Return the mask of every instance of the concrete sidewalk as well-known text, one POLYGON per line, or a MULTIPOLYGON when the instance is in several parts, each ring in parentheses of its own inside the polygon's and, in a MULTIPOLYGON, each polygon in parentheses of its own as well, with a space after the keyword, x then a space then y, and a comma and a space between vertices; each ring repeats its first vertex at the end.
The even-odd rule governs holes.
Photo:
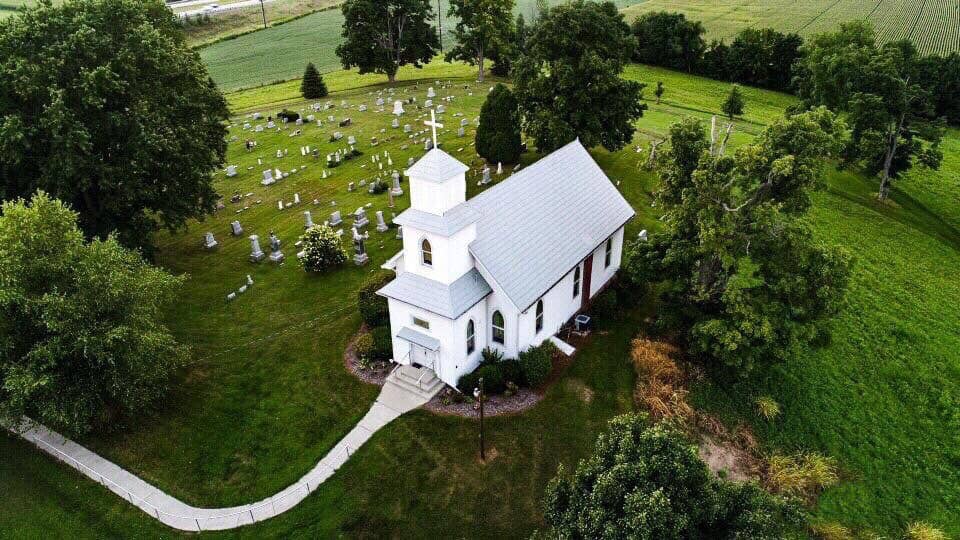
MULTIPOLYGON (((381 393, 365 416, 314 468, 296 482, 273 496, 250 504, 227 508, 209 509, 190 506, 147 483, 135 475, 82 446, 43 426, 25 418, 17 433, 44 451, 102 485, 166 525, 185 531, 225 530, 247 525, 276 516, 294 507, 315 490, 347 461, 351 455, 378 430, 399 416, 424 404, 439 391, 439 387, 429 395, 407 391, 395 384, 385 384, 381 393)), ((396 378, 398 374, 394 372, 387 379, 396 378)))

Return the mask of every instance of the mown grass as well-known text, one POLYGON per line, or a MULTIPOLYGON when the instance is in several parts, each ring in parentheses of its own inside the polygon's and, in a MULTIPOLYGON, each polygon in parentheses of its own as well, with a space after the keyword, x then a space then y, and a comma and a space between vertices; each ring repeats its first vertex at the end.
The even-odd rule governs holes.
MULTIPOLYGON (((377 391, 346 375, 341 362, 343 344, 359 322, 350 304, 361 278, 399 247, 391 235, 372 234, 370 267, 344 269, 330 276, 308 277, 293 265, 293 240, 302 228, 302 210, 312 209, 315 221, 324 219, 334 198, 342 211, 373 201, 375 210, 385 208, 385 197, 345 192, 346 182, 370 177, 368 136, 377 134, 400 166, 423 146, 400 151, 402 141, 377 132, 390 121, 385 115, 350 112, 356 127, 340 130, 357 136, 366 155, 335 170, 332 179, 320 180, 320 165, 305 160, 309 168, 268 189, 260 188, 256 156, 309 144, 329 153, 328 129, 305 128, 302 139, 274 133, 257 136, 261 150, 248 154, 238 147, 246 134, 230 146, 228 162, 241 164, 238 179, 217 178, 217 187, 226 198, 236 188, 264 201, 238 216, 233 206, 182 234, 160 236, 161 264, 191 277, 169 320, 177 336, 195 347, 197 360, 158 414, 111 436, 90 437, 86 443, 187 501, 209 506, 251 501, 284 487, 309 469, 366 408, 377 391), (248 240, 227 235, 227 223, 239 218, 249 234, 278 230, 291 261, 281 268, 247 263, 248 240), (257 284, 231 304, 223 296, 242 283, 251 272, 257 284), (214 254, 199 249, 205 230, 214 230, 222 247, 214 254), (298 191, 306 204, 279 212, 277 198, 289 199, 298 191)), ((830 172, 827 190, 817 195, 810 219, 822 241, 846 246, 858 257, 849 304, 837 321, 832 342, 748 384, 717 383, 693 388, 693 401, 731 424, 750 421, 768 452, 816 451, 835 458, 842 472, 841 484, 824 492, 815 517, 893 535, 918 519, 960 534, 956 509, 960 495, 957 411, 960 398, 960 339, 958 325, 960 243, 956 243, 960 189, 953 173, 960 164, 957 132, 950 132, 944 146, 948 156, 941 173, 918 172, 898 183, 892 203, 879 206, 872 197, 877 183, 851 172, 830 172), (755 399, 767 395, 781 404, 781 415, 771 422, 757 418, 755 399)), ((416 412, 381 430, 337 475, 292 512, 253 527, 221 534, 240 537, 417 536, 444 537, 525 537, 540 524, 541 490, 559 463, 570 464, 587 452, 608 417, 631 409, 633 378, 628 345, 652 306, 647 305, 593 340, 542 402, 526 414, 490 421, 488 435, 499 456, 486 466, 476 462, 476 422, 416 412)), ((63 535, 156 536, 154 523, 101 488, 7 437, 1 437, 0 454, 17 456, 11 466, 0 466, 0 487, 14 511, 0 513, 0 536, 28 536, 35 521, 63 535)), ((727 84, 636 65, 626 75, 651 84, 663 79, 667 90, 661 106, 650 101, 635 144, 663 136, 669 124, 687 113, 706 119, 719 109, 727 84)), ((657 214, 649 207, 656 177, 637 166, 642 156, 630 146, 619 152, 594 151, 597 160, 639 212, 627 233, 656 228, 657 214)), ((792 99, 787 96, 747 89, 747 114, 736 122, 738 144, 779 116, 792 99)), ((292 83, 228 96, 235 113, 304 107, 292 83)), ((429 80, 454 76, 459 96, 448 108, 474 118, 487 88, 461 89, 471 68, 435 63, 425 69, 429 80)), ((372 103, 377 86, 356 89, 371 80, 341 73, 329 75, 334 102, 372 103)), ((440 136, 459 159, 477 165, 470 146, 449 133, 440 136)), ((283 160, 282 168, 301 160, 298 153, 283 160)))
MULTIPOLYGON (((283 24, 204 47, 200 53, 212 77, 223 90, 227 91, 258 86, 301 76, 307 62, 313 62, 322 73, 336 71, 342 68, 335 50, 341 39, 343 16, 339 9, 318 12, 283 24)), ((452 32, 457 20, 447 16, 449 0, 441 0, 441 6, 444 48, 452 45, 452 32)), ((517 0, 515 12, 523 14, 529 21, 535 13, 536 0, 517 0)), ((631 5, 642 0, 616 0, 616 4, 620 7, 631 5)), ((557 4, 563 0, 548 0, 548 4, 557 4)), ((434 1, 435 14, 437 9, 434 1)))

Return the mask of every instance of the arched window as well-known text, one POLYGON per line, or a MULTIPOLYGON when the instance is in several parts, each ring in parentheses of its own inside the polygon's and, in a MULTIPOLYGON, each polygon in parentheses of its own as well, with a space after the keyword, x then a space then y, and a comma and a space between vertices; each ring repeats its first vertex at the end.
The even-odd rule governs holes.
POLYGON ((421 246, 421 260, 423 265, 432 267, 432 248, 430 243, 427 239, 423 239, 421 246))
POLYGON ((578 297, 580 293, 581 277, 581 270, 579 264, 574 271, 573 296, 574 298, 578 297))
POLYGON ((504 344, 505 342, 505 327, 504 318, 500 311, 494 311, 492 318, 492 338, 495 343, 504 344))
POLYGON ((612 238, 609 238, 606 243, 605 250, 605 268, 608 268, 610 266, 612 259, 612 238))
POLYGON ((535 332, 539 333, 543 328, 544 310, 543 301, 539 300, 536 305, 535 320, 535 332))
POLYGON ((468 321, 466 333, 467 355, 473 353, 475 349, 475 327, 472 319, 468 321))

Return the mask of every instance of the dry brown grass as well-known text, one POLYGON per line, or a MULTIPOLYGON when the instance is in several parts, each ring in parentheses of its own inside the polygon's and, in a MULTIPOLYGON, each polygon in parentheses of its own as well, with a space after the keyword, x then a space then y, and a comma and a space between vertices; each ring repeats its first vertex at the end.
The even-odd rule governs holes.
POLYGON ((949 537, 942 531, 924 522, 916 522, 907 527, 906 536, 909 540, 948 540, 949 537))
POLYGON ((854 540, 855 538, 851 530, 838 523, 822 523, 810 525, 811 531, 816 538, 823 540, 854 540))
POLYGON ((636 371, 639 377, 634 393, 635 403, 649 412, 653 420, 670 420, 686 423, 695 416, 694 410, 686 401, 688 393, 684 387, 685 373, 672 357, 678 353, 677 349, 670 344, 638 338, 632 342, 631 357, 636 371))
POLYGON ((767 485, 770 490, 792 496, 802 497, 811 502, 823 490, 836 484, 839 480, 839 472, 834 459, 817 453, 801 453, 792 456, 776 455, 769 458, 767 466, 767 485))

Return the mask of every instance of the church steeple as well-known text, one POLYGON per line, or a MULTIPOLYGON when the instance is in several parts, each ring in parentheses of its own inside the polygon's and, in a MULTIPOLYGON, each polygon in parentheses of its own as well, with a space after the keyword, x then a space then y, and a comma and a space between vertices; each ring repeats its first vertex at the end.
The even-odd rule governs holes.
POLYGON ((417 210, 440 216, 466 200, 466 188, 465 173, 469 168, 442 150, 434 148, 405 172, 410 179, 411 207, 417 210))

